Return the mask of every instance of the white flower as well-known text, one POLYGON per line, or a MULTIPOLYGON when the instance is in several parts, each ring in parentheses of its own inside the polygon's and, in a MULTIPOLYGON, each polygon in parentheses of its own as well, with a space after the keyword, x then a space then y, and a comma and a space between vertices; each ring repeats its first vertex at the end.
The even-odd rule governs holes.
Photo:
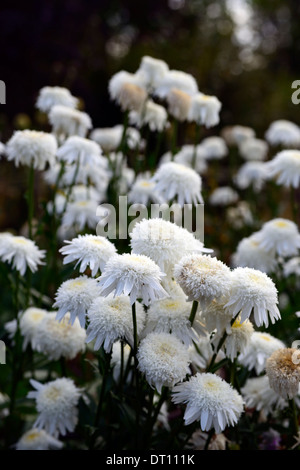
POLYGON ((167 112, 164 107, 148 99, 145 103, 143 109, 139 112, 135 111, 131 111, 129 115, 129 119, 130 123, 135 125, 140 128, 143 126, 148 125, 151 131, 156 131, 161 132, 167 127, 168 123, 168 117, 167 112))
POLYGON ((233 389, 231 385, 215 374, 207 373, 197 373, 186 382, 176 385, 173 390, 172 401, 176 404, 183 403, 187 403, 186 410, 184 416, 185 424, 188 425, 197 420, 200 420, 200 426, 203 431, 208 431, 213 427, 217 434, 221 432, 228 426, 235 426, 243 411, 243 400, 236 390, 233 389))
POLYGON ((65 212, 62 219, 62 226, 68 227, 77 226, 78 231, 82 231, 86 226, 93 229, 101 222, 101 217, 107 216, 107 210, 98 205, 98 202, 92 199, 88 199, 84 200, 80 200, 72 202, 68 202, 65 212))
POLYGON ((231 207, 227 208, 226 213, 226 217, 231 226, 236 229, 240 229, 246 226, 253 225, 254 221, 249 205, 246 201, 239 201, 235 207, 231 207))
POLYGON ((264 162, 256 161, 249 161, 242 165, 235 176, 234 179, 235 184, 241 189, 245 189, 252 185, 255 192, 260 192, 265 182, 269 177, 268 169, 264 162))
POLYGON ((43 309, 34 307, 30 307, 23 312, 20 317, 20 332, 24 338, 23 345, 23 349, 24 351, 30 342, 32 348, 35 349, 36 339, 36 332, 39 325, 45 316, 49 314, 49 312, 43 309))
POLYGON ((241 143, 247 139, 250 139, 255 138, 255 133, 254 129, 250 128, 250 127, 238 125, 234 125, 223 129, 223 136, 228 143, 227 144, 240 146, 241 143))
POLYGON ((198 86, 195 78, 191 75, 182 71, 174 70, 168 70, 160 80, 158 81, 154 90, 155 95, 161 98, 166 98, 166 97, 171 89, 175 88, 180 90, 191 95, 198 92, 198 86))
POLYGON ((253 268, 261 271, 266 273, 270 273, 275 271, 277 267, 277 260, 275 256, 275 251, 266 251, 260 247, 258 241, 257 243, 255 233, 250 236, 241 240, 238 245, 235 253, 234 253, 232 258, 234 266, 253 268))
POLYGON ((224 206, 236 203, 239 197, 237 192, 232 188, 229 186, 222 186, 224 187, 219 187, 214 190, 211 194, 209 198, 209 200, 210 204, 218 206, 224 206))
POLYGON ((299 350, 295 348, 285 348, 274 351, 272 354, 266 361, 266 375, 268 376, 270 387, 284 399, 290 399, 298 395, 299 390, 300 376, 299 354, 299 350))
POLYGON ((130 242, 133 253, 148 256, 165 272, 172 275, 172 271, 176 262, 182 257, 193 252, 210 252, 211 250, 204 248, 203 243, 196 239, 188 230, 173 223, 160 218, 155 218, 151 219, 144 219, 137 223, 130 234, 131 242, 130 242))
POLYGON ((169 69, 168 65, 165 61, 148 56, 143 56, 139 67, 136 73, 137 75, 141 75, 143 77, 143 81, 150 90, 153 90, 156 86, 165 76, 169 69))
POLYGON ((72 108, 76 108, 78 104, 78 99, 72 95, 68 89, 63 87, 55 86, 46 86, 40 89, 38 97, 36 103, 36 107, 41 111, 48 113, 54 105, 61 105, 66 106, 72 108))
POLYGON ((56 318, 56 312, 50 312, 41 319, 36 328, 34 345, 36 350, 46 355, 49 359, 55 361, 62 357, 70 360, 75 358, 79 353, 85 350, 86 331, 80 326, 80 324, 77 318, 71 326, 70 321, 70 315, 68 312, 60 322, 56 318))
POLYGON ((115 255, 109 259, 102 274, 98 279, 101 289, 101 295, 106 296, 115 291, 115 296, 122 294, 129 295, 131 304, 135 302, 137 298, 141 297, 145 305, 154 300, 167 296, 166 292, 161 285, 161 280, 165 275, 159 268, 157 264, 148 257, 143 255, 131 254, 126 253, 121 255, 115 255))
MULTIPOLYGON (((192 366, 198 371, 205 371, 210 363, 213 355, 212 343, 210 338, 210 334, 206 333, 205 335, 201 335, 198 340, 193 342, 193 344, 189 348, 189 352, 192 366)), ((224 353, 220 350, 217 355, 216 360, 218 362, 224 358, 224 353)))
POLYGON ((13 135, 7 143, 6 146, 6 156, 9 161, 13 161, 18 168, 19 164, 30 166, 31 165, 38 170, 44 170, 47 164, 51 166, 55 165, 56 159, 57 143, 55 137, 49 133, 32 130, 25 130, 21 131, 15 131, 13 135))
POLYGON ((270 178, 276 177, 276 181, 278 185, 282 185, 286 187, 291 187, 298 188, 300 183, 300 151, 296 150, 283 150, 276 155, 272 160, 266 163, 266 169, 270 178))
POLYGON ((268 377, 265 375, 258 377, 254 377, 248 378, 245 384, 241 389, 241 392, 245 401, 246 408, 254 408, 258 411, 263 411, 267 414, 271 413, 272 411, 285 409, 287 405, 287 401, 281 397, 270 387, 268 377))
POLYGON ((116 253, 116 248, 111 242, 104 237, 95 235, 86 234, 84 235, 80 235, 76 238, 70 241, 65 241, 68 245, 63 247, 59 250, 64 257, 63 264, 66 264, 75 261, 77 261, 75 268, 80 264, 80 273, 83 273, 90 266, 92 278, 96 275, 99 270, 103 270, 109 258, 116 253))
POLYGON ((237 318, 231 326, 227 326, 227 336, 223 348, 225 352, 226 357, 229 357, 232 362, 240 352, 241 353, 246 349, 250 342, 251 337, 254 331, 252 323, 248 319, 241 323, 240 318, 237 318))
POLYGON ((215 299, 208 305, 202 310, 201 318, 203 319, 206 328, 208 332, 215 333, 214 337, 218 338, 224 333, 224 329, 227 329, 230 325, 231 320, 232 322, 232 313, 224 308, 229 298, 230 293, 228 290, 226 294, 217 300, 215 299))
MULTIPOLYGON (((91 184, 96 188, 101 195, 105 194, 109 181, 110 175, 109 177, 108 165, 106 161, 102 157, 92 164, 89 163, 84 165, 80 164, 78 169, 77 164, 67 165, 65 167, 65 171, 61 181, 63 187, 68 186, 68 187, 74 183, 76 185, 82 184, 86 186, 86 188, 91 184)), ((51 180, 47 177, 48 181, 51 180)), ((88 194, 88 189, 86 191, 88 194)))
POLYGON ((64 139, 70 136, 75 135, 85 137, 88 131, 88 130, 92 128, 92 124, 90 116, 87 113, 77 110, 61 105, 54 105, 51 109, 49 113, 49 119, 50 123, 53 127, 53 131, 60 139, 64 139))
POLYGON ((56 318, 60 321, 69 311, 70 315, 70 323, 73 325, 77 316, 81 325, 84 329, 85 323, 85 316, 89 309, 92 302, 99 294, 99 287, 97 281, 84 275, 71 280, 64 281, 58 289, 55 296, 55 302, 53 307, 59 309, 56 318))
POLYGON ((268 144, 264 140, 253 137, 251 137, 241 141, 239 148, 240 155, 247 161, 264 161, 268 152, 268 144))
POLYGON ((283 272, 285 277, 292 275, 300 276, 300 257, 293 257, 286 262, 283 267, 283 272))
POLYGON ((300 236, 297 225, 292 221, 282 218, 275 218, 265 223, 260 230, 255 234, 255 238, 261 248, 267 251, 275 251, 280 256, 292 256, 297 255, 300 247, 300 236))
POLYGON ((101 155, 102 151, 98 144, 91 140, 78 136, 70 136, 57 151, 57 155, 59 159, 71 164, 79 162, 80 164, 84 165, 88 164, 95 165, 100 159, 103 163, 102 167, 106 168, 106 163, 105 159, 101 155))
POLYGON ((78 411, 77 407, 81 392, 75 385, 72 379, 66 378, 60 378, 45 384, 41 384, 33 379, 29 381, 36 391, 32 391, 28 393, 28 398, 32 398, 36 400, 36 406, 39 414, 37 419, 34 424, 34 427, 45 430, 46 432, 57 438, 59 434, 64 435, 68 432, 74 431, 78 421, 78 411))
POLYGON ((220 299, 228 294, 231 284, 230 269, 222 262, 210 256, 199 254, 192 254, 184 257, 175 265, 174 272, 174 277, 190 300, 197 300, 201 304, 203 308, 207 307, 214 299, 220 299))
POLYGON ((170 115, 176 119, 182 122, 186 120, 188 116, 189 111, 191 102, 191 98, 189 94, 179 89, 175 88, 171 88, 166 97, 168 105, 168 110, 170 115))
POLYGON ((204 326, 201 322, 199 311, 194 320, 192 328, 189 319, 192 304, 187 301, 185 296, 174 297, 152 302, 147 312, 147 319, 143 335, 143 337, 153 331, 159 333, 171 333, 188 346, 192 344, 192 341, 198 341, 198 334, 204 334, 204 326))
POLYGON ((197 93, 191 97, 191 102, 189 111, 188 116, 188 120, 196 122, 199 125, 203 125, 208 128, 209 128, 218 124, 220 119, 219 115, 222 105, 218 98, 214 96, 209 96, 202 93, 197 93))
POLYGON ((134 110, 139 112, 142 108, 147 98, 147 93, 145 89, 145 84, 143 78, 138 74, 133 74, 126 71, 119 71, 111 77, 108 88, 111 99, 117 102, 121 107, 122 111, 129 110, 134 110))
POLYGON ((155 387, 160 394, 163 386, 168 387, 172 387, 178 382, 183 380, 190 371, 189 364, 190 362, 188 350, 178 338, 170 334, 164 333, 156 333, 154 332, 147 335, 146 338, 142 339, 139 346, 137 355, 138 361, 138 369, 144 374, 147 381, 151 387, 155 387))
POLYGON ((128 194, 128 202, 136 204, 140 204, 146 206, 147 206, 150 201, 154 203, 162 204, 164 201, 163 199, 155 189, 155 183, 151 180, 149 175, 145 174, 139 174, 133 184, 128 194))
POLYGON ((254 316, 254 321, 257 326, 262 326, 263 324, 268 327, 270 317, 272 325, 277 320, 281 318, 280 313, 277 306, 278 302, 277 289, 271 278, 261 271, 252 268, 242 267, 237 267, 230 273, 231 281, 230 298, 224 307, 232 312, 233 317, 240 313, 242 322, 249 318, 252 311, 254 316))
MULTIPOLYGON (((111 362, 111 366, 113 370, 113 377, 115 382, 119 382, 121 374, 129 360, 132 364, 133 360, 131 356, 131 348, 128 344, 124 344, 123 345, 121 341, 117 341, 113 344, 112 349, 111 362)), ((129 384, 132 376, 132 371, 129 371, 126 380, 129 384)))
POLYGON ((153 177, 153 181, 155 181, 157 191, 161 193, 164 198, 169 201, 176 197, 179 205, 182 206, 186 203, 189 204, 194 204, 203 203, 203 199, 201 193, 202 181, 200 175, 198 174, 192 169, 178 163, 172 162, 168 162, 161 165, 157 170, 153 177))
POLYGON ((37 451, 44 450, 54 450, 63 448, 63 443, 52 436, 43 430, 38 430, 40 429, 33 428, 23 434, 15 445, 16 450, 39 450, 37 451))
MULTIPOLYGON (((206 155, 207 157, 206 151, 202 145, 183 145, 179 152, 174 155, 174 162, 181 164, 194 169, 197 173, 201 174, 206 172, 207 168, 206 155), (194 168, 192 167, 194 163, 194 168)), ((168 160, 170 161, 171 155, 168 160)))
POLYGON ((258 375, 264 370, 266 361, 271 354, 278 349, 284 348, 285 346, 283 342, 266 332, 261 332, 255 331, 251 336, 249 345, 243 353, 239 356, 238 361, 242 365, 250 370, 254 369, 257 375, 258 375))
POLYGON ((115 125, 114 127, 108 128, 94 128, 90 134, 90 139, 98 143, 104 152, 108 153, 116 150, 118 147, 121 141, 123 133, 123 125, 115 125))
POLYGON ((36 246, 35 242, 22 236, 6 236, 0 238, 0 255, 1 261, 11 263, 13 268, 19 271, 22 276, 25 274, 27 268, 29 268, 32 272, 36 272, 39 265, 45 264, 41 261, 45 256, 45 250, 41 250, 36 246))
POLYGON ((268 142, 272 145, 286 145, 294 147, 298 147, 300 144, 300 130, 299 126, 288 120, 281 119, 273 122, 271 124, 266 132, 265 137, 268 142))
MULTIPOLYGON (((133 325, 132 312, 129 297, 125 295, 121 295, 116 297, 110 295, 107 297, 97 297, 90 306, 88 313, 89 324, 87 330, 87 343, 95 340, 94 349, 97 350, 102 346, 107 353, 111 351, 114 343, 120 340, 125 339, 132 347, 134 343, 133 336, 133 325)), ((137 301, 136 307, 137 334, 140 335, 145 323, 145 313, 142 305, 137 301)))
POLYGON ((214 159, 219 160, 225 157, 228 153, 228 149, 225 140, 221 137, 215 136, 211 136, 202 140, 201 145, 204 149, 205 155, 206 160, 212 160, 214 159))

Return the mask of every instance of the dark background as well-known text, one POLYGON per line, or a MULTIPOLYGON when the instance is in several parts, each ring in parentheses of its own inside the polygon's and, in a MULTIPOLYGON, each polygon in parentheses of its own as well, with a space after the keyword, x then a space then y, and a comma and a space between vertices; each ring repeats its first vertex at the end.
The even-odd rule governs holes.
MULTIPOLYGON (((170 68, 182 70, 194 75, 202 92, 216 95, 223 104, 220 125, 211 130, 211 134, 218 134, 223 126, 237 124, 254 127, 258 137, 262 137, 271 122, 276 119, 289 119, 300 124, 300 107, 291 103, 291 83, 300 77, 299 65, 300 49, 300 2, 296 0, 229 0, 225 1, 187 0, 65 0, 51 0, 18 2, 1 0, 0 9, 0 79, 6 81, 7 103, 0 106, 0 141, 7 142, 14 129, 30 128, 47 129, 46 117, 39 114, 34 106, 39 89, 47 85, 67 86, 74 95, 80 97, 82 108, 91 116, 94 127, 107 127, 123 121, 118 107, 109 100, 107 88, 109 78, 119 70, 136 71, 144 54, 165 60, 170 68), (243 13, 247 4, 250 9, 250 18, 243 13)), ((0 179, 0 227, 16 226, 26 208, 25 200, 19 196, 24 191, 22 171, 3 164, 0 179)))

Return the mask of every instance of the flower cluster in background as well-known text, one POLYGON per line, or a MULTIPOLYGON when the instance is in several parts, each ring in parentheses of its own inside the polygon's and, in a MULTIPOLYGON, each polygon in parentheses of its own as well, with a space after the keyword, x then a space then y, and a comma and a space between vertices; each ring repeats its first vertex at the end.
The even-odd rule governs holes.
POLYGON ((79 100, 66 88, 46 86, 40 90, 35 107, 47 116, 48 129, 15 131, 6 143, 1 144, 1 153, 17 170, 21 165, 28 172, 27 222, 18 233, 8 230, 0 234, 1 283, 7 288, 2 310, 1 339, 6 343, 6 365, 0 368, 0 443, 3 448, 23 449, 113 449, 118 450, 147 449, 183 450, 190 449, 264 449, 271 440, 277 449, 295 448, 299 445, 300 363, 294 342, 299 336, 298 328, 300 257, 300 128, 294 123, 284 120, 273 121, 263 136, 257 137, 254 129, 238 125, 222 128, 222 104, 217 97, 202 92, 193 76, 182 71, 170 69, 166 62, 144 55, 136 72, 118 71, 108 82, 109 97, 123 110, 124 122, 109 128, 94 128, 91 117, 80 108, 79 100), (197 208, 204 205, 203 229, 205 242, 194 229, 197 208), (37 197, 37 182, 43 186, 46 197, 37 197), (193 221, 189 231, 184 225, 188 214, 193 221), (175 206, 178 212, 169 211, 168 221, 162 212, 175 206), (125 208, 119 201, 126 196, 125 208))

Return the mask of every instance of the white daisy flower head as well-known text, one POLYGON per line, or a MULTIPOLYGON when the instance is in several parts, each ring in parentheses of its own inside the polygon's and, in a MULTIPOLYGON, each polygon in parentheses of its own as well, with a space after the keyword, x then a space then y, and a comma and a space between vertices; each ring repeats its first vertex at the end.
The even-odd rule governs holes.
POLYGON ((147 256, 153 260, 161 269, 164 272, 171 275, 175 264, 178 259, 193 252, 211 252, 211 250, 204 248, 203 243, 194 237, 188 230, 173 223, 160 218, 154 218, 150 219, 144 219, 137 223, 130 234, 130 243, 133 253, 147 256))
POLYGON ((208 128, 212 127, 218 124, 220 120, 219 114, 221 109, 222 105, 218 98, 214 96, 209 96, 202 93, 197 93, 191 97, 191 102, 189 111, 188 116, 188 120, 196 122, 199 125, 203 125, 208 128))
POLYGON ((150 201, 153 203, 162 204, 164 201, 161 195, 155 190, 156 184, 152 181, 150 176, 146 174, 138 174, 128 194, 128 202, 135 204, 139 204, 147 206, 150 201))
POLYGON ((191 103, 191 96, 187 93, 177 88, 171 88, 166 97, 166 99, 168 106, 168 110, 169 114, 179 121, 183 122, 183 121, 187 120, 190 107, 191 103))
MULTIPOLYGON (((194 169, 197 173, 201 174, 205 173, 208 167, 207 165, 206 158, 207 154, 205 148, 200 144, 195 146, 187 144, 188 145, 183 145, 181 149, 174 155, 174 162, 181 164, 194 169)), ((171 160, 171 154, 169 160, 171 160)))
POLYGON ((275 411, 284 409, 287 405, 287 401, 284 399, 270 387, 268 377, 265 375, 258 377, 254 377, 248 378, 245 384, 241 389, 242 395, 245 401, 245 406, 248 408, 254 408, 258 411, 263 411, 267 415, 275 411))
POLYGON ((177 383, 183 380, 187 374, 191 373, 189 366, 190 360, 187 347, 177 338, 173 334, 152 332, 142 339, 139 346, 137 355, 138 361, 138 367, 141 373, 145 375, 145 378, 151 387, 156 388, 160 394, 163 387, 172 387, 177 383))
POLYGON ((47 356, 51 361, 55 361, 63 357, 69 360, 74 359, 80 352, 84 352, 86 346, 85 342, 86 338, 86 331, 81 327, 77 317, 72 325, 70 323, 70 315, 68 312, 60 322, 56 318, 56 312, 50 312, 42 318, 36 329, 35 340, 34 344, 36 350, 47 356))
POLYGON ((211 194, 209 198, 210 205, 211 204, 217 206, 224 206, 234 204, 238 201, 239 197, 238 193, 231 187, 229 186, 223 186, 215 189, 211 194))
POLYGON ((224 295, 219 298, 220 299, 215 299, 202 309, 201 316, 202 320, 204 321, 205 327, 208 332, 213 333, 215 338, 219 338, 223 334, 225 329, 229 327, 232 320, 232 313, 224 308, 229 298, 229 291, 224 295))
POLYGON ((93 229, 101 222, 102 217, 106 217, 108 214, 108 209, 105 209, 99 205, 98 201, 91 199, 87 199, 83 200, 80 200, 68 202, 64 213, 62 219, 62 225, 65 227, 71 227, 75 226, 80 233, 85 227, 93 229))
POLYGON ((164 75, 158 82, 154 90, 154 95, 155 95, 163 99, 166 98, 171 89, 175 88, 180 90, 188 94, 192 95, 198 92, 198 86, 196 81, 194 77, 190 74, 177 70, 168 70, 164 75))
POLYGON ((51 109, 54 105, 61 105, 66 106, 73 109, 77 107, 78 103, 78 98, 74 97, 68 89, 64 87, 54 86, 46 86, 41 88, 36 102, 36 108, 43 112, 49 113, 51 109))
MULTIPOLYGON (((96 160, 93 164, 88 163, 84 165, 80 164, 78 169, 77 164, 66 165, 64 173, 61 182, 62 187, 68 187, 74 184, 77 185, 85 185, 86 188, 92 185, 95 187, 101 196, 106 192, 109 183, 110 177, 108 166, 108 162, 102 157, 96 160)), ((85 193, 89 194, 88 189, 85 193)))
POLYGON ((205 152, 205 156, 206 160, 219 160, 224 158, 228 153, 228 149, 225 140, 221 137, 215 136, 211 136, 202 140, 201 145, 203 148, 205 152))
POLYGON ((252 323, 248 320, 241 322, 239 317, 235 319, 235 320, 231 326, 227 326, 227 336, 223 347, 226 357, 229 357, 232 362, 240 353, 241 353, 247 348, 250 342, 251 337, 254 331, 252 323))
MULTIPOLYGON (((110 352, 114 344, 120 340, 126 340, 132 347, 134 343, 133 334, 134 336, 133 327, 132 310, 129 297, 123 294, 115 297, 112 294, 107 297, 97 297, 90 306, 88 313, 89 324, 87 330, 87 342, 95 341, 94 346, 94 350, 98 350, 102 345, 106 352, 110 352)), ((136 302, 136 311, 137 335, 140 336, 145 324, 145 312, 143 306, 138 302, 136 302)))
POLYGON ((51 124, 53 128, 53 132, 58 136, 59 140, 63 140, 71 136, 76 135, 83 137, 85 137, 88 131, 88 130, 92 128, 92 122, 90 116, 86 113, 66 106, 60 105, 54 105, 51 109, 48 116, 51 124))
POLYGON ((222 135, 226 141, 229 145, 233 145, 240 146, 243 141, 250 139, 255 138, 255 131, 251 127, 239 125, 233 125, 235 126, 231 126, 225 127, 222 131, 222 135))
POLYGON ((70 201, 83 201, 89 199, 99 202, 100 202, 102 198, 102 194, 101 193, 96 187, 92 186, 88 186, 84 184, 77 184, 72 187, 69 198, 70 201))
POLYGON ((111 77, 108 88, 110 96, 110 98, 118 103, 123 111, 130 110, 141 111, 145 102, 147 98, 147 92, 145 88, 145 84, 142 76, 138 74, 133 74, 126 71, 119 71, 111 77))
POLYGON ((236 206, 232 207, 228 207, 226 211, 226 218, 232 227, 238 230, 247 226, 253 226, 254 222, 253 216, 248 202, 244 201, 239 201, 236 206))
POLYGON ((188 297, 188 300, 197 300, 203 308, 206 308, 214 299, 219 300, 224 296, 228 295, 231 284, 230 268, 218 259, 207 255, 197 254, 192 254, 183 257, 175 266, 174 271, 174 277, 185 293, 188 297))
POLYGON ((230 298, 224 307, 231 311, 234 318, 240 312, 242 322, 249 318, 252 312, 256 326, 264 325, 268 327, 270 318, 272 324, 281 318, 278 306, 278 298, 276 286, 272 280, 267 274, 253 268, 239 267, 233 270, 230 275, 231 279, 230 298))
POLYGON ((27 431, 23 434, 15 445, 16 450, 58 450, 63 447, 63 443, 49 434, 45 431, 41 429, 34 428, 27 431))
POLYGON ((266 332, 262 332, 254 331, 251 336, 249 344, 243 353, 239 355, 238 360, 239 363, 250 370, 255 370, 257 375, 261 374, 265 368, 266 361, 269 356, 276 350, 284 348, 285 346, 283 342, 266 332))
POLYGON ((51 435, 56 438, 60 435, 64 436, 68 432, 74 432, 78 421, 78 403, 82 392, 75 385, 72 379, 66 378, 60 378, 44 384, 40 383, 35 380, 31 379, 30 382, 35 391, 28 392, 28 398, 36 400, 36 405, 38 413, 38 417, 34 424, 37 429, 42 429, 51 435))
POLYGON ((79 162, 84 165, 88 164, 92 165, 97 164, 97 160, 104 160, 103 167, 106 167, 106 161, 102 156, 102 151, 99 145, 95 142, 86 138, 75 135, 66 139, 66 140, 58 150, 57 153, 57 157, 61 160, 66 162, 70 164, 79 162))
POLYGON ((103 150, 103 152, 107 153, 115 151, 118 147, 121 141, 123 133, 123 125, 116 125, 109 128, 96 128, 91 131, 89 138, 97 143, 103 150))
POLYGON ((106 296, 113 292, 116 297, 122 294, 129 295, 131 304, 132 304, 140 297, 145 305, 149 305, 149 302, 168 296, 161 284, 162 279, 165 275, 154 261, 147 256, 136 254, 125 253, 121 255, 116 255, 110 258, 106 264, 105 268, 98 280, 101 290, 101 295, 106 296))
POLYGON ((242 140, 239 146, 239 150, 240 154, 244 160, 249 161, 264 161, 267 155, 268 151, 268 144, 264 140, 253 137, 246 139, 242 140))
POLYGON ((142 57, 140 65, 136 73, 137 75, 141 75, 147 87, 150 91, 154 89, 160 81, 164 78, 167 73, 169 69, 168 64, 164 61, 160 59, 154 58, 146 55, 142 57))
POLYGON ((266 375, 268 376, 270 387, 284 399, 290 399, 298 395, 299 391, 300 375, 299 352, 298 348, 284 348, 274 351, 272 354, 266 361, 266 375))
POLYGON ((64 281, 58 289, 55 295, 55 302, 52 307, 59 308, 56 317, 58 321, 61 321, 67 313, 70 313, 69 323, 73 325, 77 316, 81 325, 84 329, 85 323, 85 318, 93 300, 100 294, 99 286, 96 280, 83 275, 76 278, 64 281))
POLYGON ((21 131, 15 131, 6 145, 6 156, 9 161, 13 161, 17 167, 21 164, 24 165, 29 166, 33 165, 34 168, 38 170, 44 170, 49 163, 50 167, 54 165, 56 161, 57 141, 53 135, 45 132, 32 130, 23 130, 21 131))
POLYGON ((278 185, 282 185, 288 187, 298 188, 300 183, 300 150, 283 150, 276 155, 272 160, 266 163, 266 167, 270 178, 275 177, 278 185))
POLYGON ((34 350, 36 347, 36 332, 39 325, 45 316, 49 315, 48 311, 44 309, 34 307, 30 307, 23 312, 20 317, 20 331, 23 338, 23 349, 24 351, 29 343, 31 346, 34 350))
POLYGON ((260 247, 258 242, 256 241, 256 237, 255 233, 250 236, 242 239, 239 243, 237 247, 236 251, 233 255, 232 260, 234 267, 246 267, 255 269, 266 273, 270 273, 275 272, 278 266, 277 259, 275 255, 275 251, 266 251, 260 247))
POLYGON ((64 255, 63 264, 67 264, 71 262, 77 261, 75 268, 79 265, 79 270, 81 274, 89 267, 91 270, 92 277, 95 277, 99 270, 102 271, 110 257, 116 254, 116 248, 114 244, 110 242, 107 238, 100 236, 88 234, 80 235, 70 241, 66 240, 65 243, 68 245, 61 247, 59 251, 64 255))
POLYGON ((267 251, 271 251, 275 250, 279 256, 293 256, 297 255, 300 247, 300 236, 297 225, 293 221, 283 218, 275 218, 263 224, 262 228, 255 234, 255 238, 261 248, 267 251))
POLYGON ((165 333, 171 333, 188 346, 192 344, 193 341, 197 341, 199 336, 204 334, 204 326, 200 319, 199 310, 195 317, 192 328, 189 319, 191 311, 191 303, 187 302, 185 297, 181 296, 159 300, 152 303, 147 311, 147 320, 143 333, 143 337, 152 332, 165 333))
POLYGON ((300 146, 300 127, 294 123, 290 121, 284 119, 280 119, 271 123, 265 134, 265 138, 270 144, 274 146, 278 145, 296 147, 300 146))
POLYGON ((195 421, 199 420, 202 431, 208 431, 213 428, 217 434, 221 433, 227 426, 234 426, 238 421, 244 409, 244 403, 240 394, 228 383, 216 374, 206 373, 197 373, 186 382, 176 385, 173 389, 172 401, 176 404, 186 403, 187 404, 184 416, 185 424, 188 425, 195 421))
POLYGON ((6 236, 0 238, 0 257, 1 261, 10 263, 14 269, 20 272, 23 277, 28 267, 32 273, 38 271, 38 266, 44 264, 43 260, 45 256, 45 250, 40 250, 35 243, 35 242, 22 236, 6 236))
POLYGON ((241 166, 234 177, 234 181, 239 189, 245 189, 252 186, 255 192, 260 192, 269 176, 268 168, 264 162, 256 161, 248 161, 241 166))
POLYGON ((285 277, 289 277, 291 275, 295 275, 300 277, 300 256, 296 256, 298 257, 294 257, 285 262, 283 268, 283 273, 285 277))
POLYGON ((143 108, 140 112, 134 111, 129 112, 129 122, 134 125, 140 128, 144 126, 149 126, 149 128, 152 132, 156 131, 161 132, 168 126, 168 115, 166 110, 163 106, 156 103, 149 98, 145 103, 143 108))
POLYGON ((175 198, 181 207, 186 203, 195 205, 199 203, 203 203, 203 199, 201 194, 202 184, 202 180, 199 174, 192 169, 178 163, 172 162, 168 162, 163 164, 158 168, 153 177, 153 181, 155 182, 157 191, 161 193, 162 197, 169 202, 175 198))

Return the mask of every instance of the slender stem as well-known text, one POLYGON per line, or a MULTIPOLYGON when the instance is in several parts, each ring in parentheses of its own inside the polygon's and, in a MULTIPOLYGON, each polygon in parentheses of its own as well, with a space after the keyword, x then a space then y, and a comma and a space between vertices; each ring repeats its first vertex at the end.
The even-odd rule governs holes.
MULTIPOLYGON (((222 347, 228 335, 226 328, 219 342, 216 350, 212 357, 211 361, 207 369, 207 373, 211 371, 213 367, 218 354, 218 353, 222 347)), ((231 320, 230 325, 232 326, 234 322, 239 314, 239 313, 231 320)))
POLYGON ((173 121, 173 129, 171 145, 171 149, 172 155, 171 160, 173 160, 175 153, 176 155, 177 147, 177 140, 178 126, 178 122, 175 118, 173 121))
POLYGON ((295 402, 295 401, 293 398, 289 400, 289 402, 291 413, 291 427, 293 431, 293 435, 296 436, 298 435, 299 427, 298 417, 297 412, 297 408, 295 402))
POLYGON ((72 189, 75 183, 76 183, 76 179, 79 171, 80 163, 80 156, 78 156, 76 164, 76 166, 71 184, 69 186, 68 191, 66 197, 65 203, 63 208, 62 215, 65 213, 67 205, 69 201, 71 195, 72 189))
POLYGON ((137 327, 136 310, 136 306, 135 301, 132 305, 132 310, 133 332, 133 350, 135 370, 135 375, 136 395, 137 399, 136 412, 136 433, 135 437, 136 441, 136 446, 138 445, 139 433, 140 408, 141 404, 140 401, 140 397, 138 369, 137 350, 138 346, 137 327))
POLYGON ((192 305, 191 312, 189 318, 189 320, 191 324, 192 327, 193 325, 193 323, 197 312, 198 306, 198 301, 194 300, 192 305))
POLYGON ((32 239, 33 235, 33 229, 32 224, 33 220, 34 208, 34 168, 33 163, 31 163, 29 172, 28 191, 27 195, 28 213, 28 228, 29 238, 32 239))
POLYGON ((197 154, 197 146, 199 142, 200 132, 200 127, 197 123, 196 125, 195 134, 195 138, 193 154, 191 165, 191 166, 194 170, 196 168, 197 154))

